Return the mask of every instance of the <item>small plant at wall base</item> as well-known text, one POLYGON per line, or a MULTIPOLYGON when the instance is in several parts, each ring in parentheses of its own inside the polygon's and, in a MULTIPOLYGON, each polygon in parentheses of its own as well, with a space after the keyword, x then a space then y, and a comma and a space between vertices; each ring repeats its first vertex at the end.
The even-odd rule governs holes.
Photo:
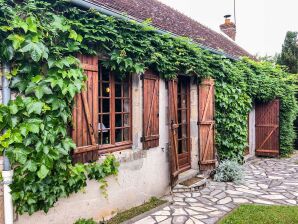
POLYGON ((280 126, 280 146, 282 154, 289 154, 293 149, 293 142, 295 138, 293 123, 297 113, 297 107, 292 83, 286 79, 287 75, 280 67, 267 63, 260 63, 247 59, 232 61, 221 56, 212 54, 201 49, 184 38, 174 38, 156 33, 153 28, 145 24, 140 26, 132 22, 119 20, 101 14, 92 10, 86 11, 75 7, 66 0, 36 0, 16 1, 0 0, 0 61, 9 63, 12 69, 10 74, 5 74, 11 81, 11 88, 20 95, 7 106, 0 105, 0 130, 7 129, 6 133, 0 137, 0 153, 5 149, 14 169, 14 179, 11 187, 14 204, 18 213, 33 213, 39 210, 48 211, 58 199, 79 191, 86 186, 87 178, 102 181, 109 175, 117 175, 119 165, 115 158, 109 155, 103 163, 72 164, 70 153, 76 146, 66 132, 71 123, 71 113, 75 94, 82 92, 86 78, 75 55, 79 53, 102 55, 100 63, 121 75, 142 72, 149 68, 159 73, 163 78, 170 79, 175 78, 179 74, 193 75, 200 79, 212 76, 216 81, 216 144, 221 159, 235 159, 241 162, 247 138, 246 118, 254 100, 269 101, 277 97, 281 99, 280 126))

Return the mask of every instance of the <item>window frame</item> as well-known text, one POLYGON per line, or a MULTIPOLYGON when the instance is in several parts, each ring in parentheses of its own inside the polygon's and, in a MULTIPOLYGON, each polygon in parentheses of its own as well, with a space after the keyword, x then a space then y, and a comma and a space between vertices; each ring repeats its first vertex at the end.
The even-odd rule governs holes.
MULTIPOLYGON (((110 90, 109 101, 110 99, 109 112, 102 112, 102 99, 104 99, 100 91, 103 91, 102 86, 102 82, 107 82, 102 80, 103 68, 102 64, 99 66, 98 83, 98 87, 99 91, 98 98, 99 103, 98 104, 98 111, 99 123, 101 123, 103 114, 109 114, 109 119, 110 123, 109 132, 110 144, 100 144, 101 136, 98 137, 98 150, 99 154, 103 154, 128 149, 132 147, 132 112, 133 114, 132 107, 133 103, 132 102, 132 78, 130 74, 128 75, 127 80, 129 91, 128 90, 129 97, 128 95, 129 103, 129 112, 125 113, 123 107, 124 104, 122 104, 121 112, 117 112, 115 107, 116 103, 116 99, 120 99, 124 101, 123 94, 123 88, 121 88, 121 97, 115 97, 116 82, 115 78, 117 74, 109 70, 108 69, 109 77, 109 86, 110 90), (123 126, 123 120, 124 122, 123 116, 124 114, 129 114, 129 118, 128 137, 128 141, 115 142, 116 134, 115 132, 117 128, 115 118, 116 114, 122 114, 122 125, 120 129, 124 130, 126 126, 123 126)), ((98 135, 101 133, 100 128, 98 131, 98 135)), ((123 137, 123 131, 122 133, 122 139, 123 137)))

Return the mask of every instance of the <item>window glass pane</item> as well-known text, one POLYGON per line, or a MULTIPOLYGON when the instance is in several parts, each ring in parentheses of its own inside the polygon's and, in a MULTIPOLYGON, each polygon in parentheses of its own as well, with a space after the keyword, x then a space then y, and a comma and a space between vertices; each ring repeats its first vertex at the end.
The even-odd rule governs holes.
POLYGON ((181 148, 182 146, 181 151, 184 152, 188 152, 187 147, 187 140, 185 139, 186 140, 182 140, 181 143, 181 148))
POLYGON ((182 124, 186 124, 187 122, 187 110, 181 110, 181 122, 182 124))
POLYGON ((122 114, 116 114, 115 117, 115 127, 122 127, 122 114))
POLYGON ((121 90, 122 92, 122 85, 120 84, 115 84, 115 97, 121 97, 122 95, 121 90))
POLYGON ((182 100, 181 104, 181 108, 186 108, 187 104, 187 95, 181 95, 181 102, 182 100))
POLYGON ((122 75, 120 74, 114 74, 115 76, 115 82, 122 82, 122 75))
POLYGON ((101 97, 102 96, 101 87, 101 83, 99 83, 98 86, 98 96, 101 97))
POLYGON ((122 129, 116 129, 115 132, 115 142, 121 142, 122 140, 122 129))
POLYGON ((187 125, 181 125, 181 138, 187 138, 188 137, 187 134, 187 125))
POLYGON ((110 128, 110 115, 102 115, 102 124, 103 122, 102 128, 103 130, 107 128, 110 128))
POLYGON ((109 83, 102 83, 102 96, 105 97, 109 97, 110 95, 110 87, 109 83))
POLYGON ((102 144, 110 144, 110 131, 108 130, 106 130, 102 132, 103 137, 102 142, 102 144))
POLYGON ((115 102, 115 112, 122 112, 122 100, 120 99, 116 99, 115 102))
POLYGON ((100 144, 101 146, 102 142, 102 134, 99 130, 98 135, 98 144, 100 144))
POLYGON ((124 102, 123 111, 124 112, 130 112, 130 100, 128 99, 124 99, 123 104, 124 102))
POLYGON ((99 101, 98 107, 99 107, 98 109, 99 113, 103 112, 101 110, 101 106, 102 100, 100 98, 99 101))
POLYGON ((123 117, 123 126, 125 127, 129 127, 130 125, 130 123, 129 114, 124 114, 123 117))
POLYGON ((107 69, 102 66, 102 80, 107 81, 109 81, 109 73, 110 73, 108 69, 107 69))
POLYGON ((102 102, 103 113, 111 112, 110 111, 110 100, 108 99, 104 99, 102 100, 103 104, 102 102))
POLYGON ((181 139, 182 137, 182 132, 181 125, 179 125, 178 130, 178 139, 181 139))
POLYGON ((123 141, 129 141, 129 131, 130 129, 129 128, 125 128, 124 130, 123 128, 123 141))
POLYGON ((181 154, 182 152, 182 141, 180 140, 178 140, 178 154, 181 154))
POLYGON ((123 97, 129 97, 129 89, 130 91, 129 87, 129 83, 127 82, 123 82, 123 97))

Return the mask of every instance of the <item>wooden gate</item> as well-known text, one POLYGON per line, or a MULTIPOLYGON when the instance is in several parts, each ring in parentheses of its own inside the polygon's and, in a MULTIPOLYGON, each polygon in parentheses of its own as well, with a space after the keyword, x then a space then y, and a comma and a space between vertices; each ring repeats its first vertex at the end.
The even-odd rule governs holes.
POLYGON ((256 155, 263 156, 267 156, 274 157, 279 155, 279 121, 280 101, 278 99, 265 103, 257 103, 255 108, 256 114, 256 119, 255 123, 256 129, 256 155))
POLYGON ((199 128, 199 158, 200 170, 204 171, 207 170, 214 169, 215 167, 216 159, 214 135, 214 124, 215 126, 214 117, 214 79, 204 79, 198 87, 198 91, 199 97, 198 96, 199 103, 198 101, 199 110, 198 108, 199 114, 198 122, 199 128))

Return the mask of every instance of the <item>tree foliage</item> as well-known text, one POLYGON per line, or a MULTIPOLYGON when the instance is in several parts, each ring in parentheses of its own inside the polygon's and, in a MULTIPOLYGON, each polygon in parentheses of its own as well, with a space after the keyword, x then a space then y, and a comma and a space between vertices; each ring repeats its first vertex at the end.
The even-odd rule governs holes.
POLYGON ((279 65, 284 65, 288 67, 288 71, 293 74, 298 73, 298 45, 297 32, 288 31, 285 38, 282 48, 282 52, 281 53, 277 59, 277 63, 281 64, 279 65))
POLYGON ((269 63, 261 63, 246 59, 235 61, 205 51, 185 38, 173 38, 168 35, 158 34, 147 22, 141 25, 128 21, 118 20, 91 10, 87 11, 75 7, 65 0, 28 0, 15 3, 14 1, 0 0, 0 61, 11 63, 12 69, 11 74, 5 74, 11 81, 11 87, 20 95, 7 106, 0 105, 0 128, 8 131, 0 137, 0 151, 7 149, 7 155, 12 162, 15 174, 11 187, 14 203, 18 213, 32 213, 39 210, 47 211, 61 197, 77 192, 85 186, 87 178, 103 181, 106 176, 118 173, 118 164, 114 157, 109 157, 102 163, 80 164, 72 165, 70 154, 75 145, 67 133, 67 129, 71 122, 71 114, 74 95, 80 92, 84 87, 85 76, 75 55, 79 53, 100 55, 100 63, 121 75, 141 73, 149 68, 159 73, 162 78, 169 79, 176 78, 178 73, 197 77, 200 80, 207 77, 213 77, 216 81, 216 143, 221 159, 235 159, 242 160, 247 137, 247 114, 251 109, 254 101, 269 101, 277 97, 281 99, 281 154, 290 153, 293 148, 293 141, 295 137, 293 130, 293 120, 296 116, 297 108, 291 80, 285 78, 286 74, 280 67, 269 63))

